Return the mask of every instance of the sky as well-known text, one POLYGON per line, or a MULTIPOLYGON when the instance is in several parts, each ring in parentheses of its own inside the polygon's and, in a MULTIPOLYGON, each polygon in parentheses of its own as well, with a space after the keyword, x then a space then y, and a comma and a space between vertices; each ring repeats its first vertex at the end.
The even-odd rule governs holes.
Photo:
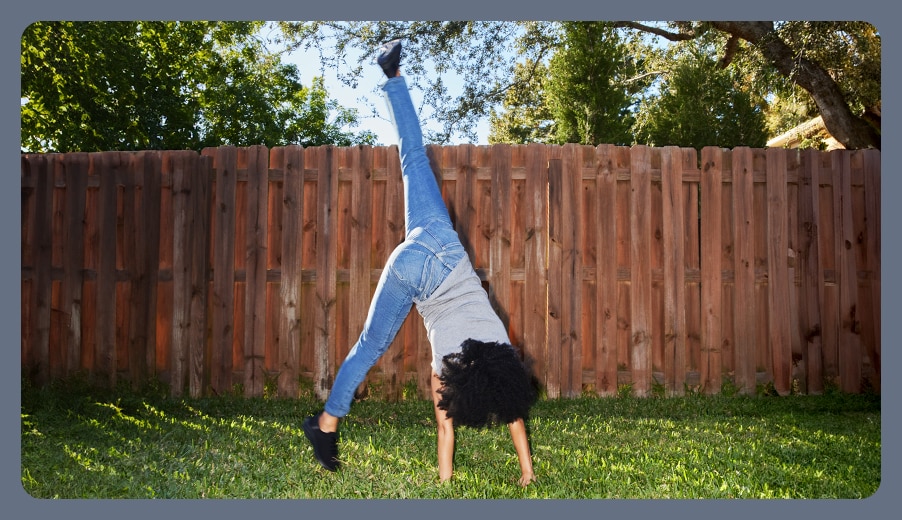
MULTIPOLYGON (((315 50, 306 51, 302 49, 283 57, 283 62, 295 64, 298 68, 302 85, 309 85, 314 77, 319 75, 323 76, 328 98, 336 100, 342 107, 357 109, 359 125, 351 130, 356 133, 366 130, 374 132, 380 145, 396 144, 396 133, 388 117, 385 102, 378 88, 386 79, 380 67, 375 64, 363 68, 363 76, 359 79, 357 88, 351 88, 341 82, 333 71, 321 69, 320 58, 315 50), (375 106, 379 113, 373 117, 372 112, 375 106)), ((450 94, 462 92, 462 79, 447 72, 443 77, 450 94)), ((486 117, 477 127, 478 141, 470 144, 488 144, 489 123, 486 117)), ((425 128, 439 130, 439 126, 428 121, 429 112, 422 112, 421 117, 425 128)), ((422 103, 422 93, 412 89, 411 96, 415 106, 420 107, 422 103)), ((453 145, 464 143, 461 137, 454 137, 449 144, 453 145)), ((404 59, 402 53, 401 71, 403 75, 404 59)), ((379 51, 374 48, 373 56, 379 51)))

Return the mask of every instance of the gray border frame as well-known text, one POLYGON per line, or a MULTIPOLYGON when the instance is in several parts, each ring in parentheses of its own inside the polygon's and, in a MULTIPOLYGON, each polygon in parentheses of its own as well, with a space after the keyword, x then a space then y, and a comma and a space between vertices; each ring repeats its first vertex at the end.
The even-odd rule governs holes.
MULTIPOLYGON (((305 1, 267 0, 186 3, 182 0, 157 0, 141 4, 111 1, 32 0, 7 9, 0 23, 0 60, 4 69, 0 110, 2 122, 3 170, 10 189, 0 190, 1 226, 3 238, 18 245, 21 232, 21 200, 17 189, 19 174, 19 106, 14 97, 19 88, 20 39, 22 31, 34 20, 111 19, 510 19, 843 19, 868 21, 880 29, 883 42, 883 90, 889 95, 882 107, 888 118, 883 124, 884 144, 898 140, 900 121, 896 103, 899 89, 899 32, 892 29, 896 9, 883 0, 796 2, 765 0, 728 5, 723 2, 651 0, 630 4, 558 0, 552 3, 535 1, 488 4, 483 0, 459 0, 446 4, 393 0, 369 1, 353 0, 341 4, 315 5, 305 1)), ((476 512, 482 516, 518 514, 528 518, 565 514, 613 515, 628 514, 681 516, 698 513, 759 520, 775 513, 795 517, 803 515, 820 519, 879 518, 899 499, 893 492, 900 489, 899 452, 900 427, 897 407, 882 405, 882 480, 880 489, 872 497, 862 500, 754 501, 602 501, 580 500, 546 501, 445 501, 440 505, 430 501, 229 501, 39 500, 31 498, 21 487, 19 346, 14 343, 20 335, 20 247, 6 247, 0 258, 0 289, 3 293, 0 329, 9 333, 0 375, 0 442, 2 446, 0 492, 8 515, 70 518, 127 514, 131 518, 157 519, 169 513, 214 515, 218 518, 244 518, 262 513, 306 516, 312 514, 379 516, 386 514, 420 514, 431 519, 476 512)), ((899 304, 899 274, 890 268, 883 267, 883 338, 896 337, 902 320, 888 319, 899 304)), ((901 177, 889 166, 898 163, 900 147, 891 145, 882 151, 884 201, 899 193, 901 177)), ((882 266, 895 266, 900 259, 897 244, 883 235, 882 266)), ((882 204, 883 230, 891 230, 902 209, 902 205, 882 204)), ((899 349, 883 348, 883 367, 898 368, 899 349)), ((899 382, 889 377, 882 380, 882 396, 898 396, 899 382)))

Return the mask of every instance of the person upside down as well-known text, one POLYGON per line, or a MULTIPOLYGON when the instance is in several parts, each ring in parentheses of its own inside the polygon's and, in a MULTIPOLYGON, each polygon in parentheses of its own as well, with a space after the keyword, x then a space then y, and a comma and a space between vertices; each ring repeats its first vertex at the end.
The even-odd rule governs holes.
POLYGON ((405 239, 391 254, 381 275, 361 334, 341 365, 322 411, 305 419, 303 429, 313 448, 315 459, 327 470, 336 471, 339 466, 337 435, 340 419, 348 413, 356 390, 372 367, 389 347, 414 305, 422 316, 432 351, 431 391, 437 427, 437 456, 440 482, 448 481, 453 475, 454 425, 463 425, 476 428, 505 423, 508 427, 521 470, 520 485, 526 486, 535 481, 525 422, 536 395, 529 376, 500 319, 494 311, 452 223, 426 156, 420 125, 405 79, 400 73, 401 40, 394 40, 383 45, 376 60, 388 78, 382 87, 393 123, 397 131, 405 205, 405 239))

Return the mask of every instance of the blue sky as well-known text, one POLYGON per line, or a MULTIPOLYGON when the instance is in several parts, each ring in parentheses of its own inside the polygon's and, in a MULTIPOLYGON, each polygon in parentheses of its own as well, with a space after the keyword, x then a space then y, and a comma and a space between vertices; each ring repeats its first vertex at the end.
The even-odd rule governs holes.
MULTIPOLYGON (((359 126, 352 131, 371 130, 376 134, 379 144, 386 145, 395 144, 397 136, 389 119, 384 100, 378 88, 384 81, 385 77, 380 68, 374 64, 370 66, 365 66, 359 79, 357 88, 351 88, 341 82, 333 71, 328 70, 322 71, 320 61, 316 51, 307 51, 300 50, 282 58, 284 62, 296 64, 300 72, 301 82, 308 86, 314 76, 322 75, 329 98, 335 100, 344 108, 355 108, 358 112, 359 126), (377 110, 377 115, 372 114, 374 106, 377 110)), ((442 76, 451 95, 462 91, 462 79, 447 73, 442 76)), ((488 119, 484 119, 477 127, 477 142, 471 144, 486 144, 489 131, 488 119)), ((429 113, 428 108, 420 114, 426 128, 439 129, 437 125, 429 122, 429 113)), ((420 107, 422 103, 422 94, 414 89, 411 94, 415 106, 420 107)), ((454 138, 450 144, 462 144, 461 138, 454 138)), ((403 72, 403 54, 402 56, 402 74, 403 72)))

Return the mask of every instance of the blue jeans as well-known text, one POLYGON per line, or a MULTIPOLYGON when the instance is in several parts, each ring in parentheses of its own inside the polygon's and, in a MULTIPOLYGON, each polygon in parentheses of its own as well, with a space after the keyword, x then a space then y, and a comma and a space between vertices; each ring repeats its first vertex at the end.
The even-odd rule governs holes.
POLYGON ((389 347, 415 302, 427 299, 446 278, 459 261, 467 254, 454 229, 426 155, 419 121, 403 76, 388 79, 382 88, 386 96, 390 114, 398 133, 398 142, 405 202, 405 240, 393 250, 380 277, 362 332, 340 367, 325 405, 325 411, 336 417, 343 417, 348 413, 357 387, 362 383, 368 372, 389 347))

